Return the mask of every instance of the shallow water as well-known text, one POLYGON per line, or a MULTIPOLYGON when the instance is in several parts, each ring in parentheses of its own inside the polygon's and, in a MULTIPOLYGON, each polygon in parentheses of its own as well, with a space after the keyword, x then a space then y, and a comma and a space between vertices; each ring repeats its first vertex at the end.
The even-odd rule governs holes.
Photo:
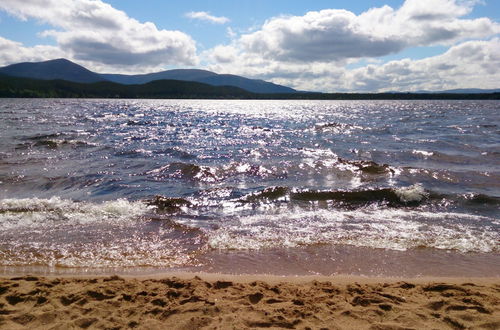
POLYGON ((78 100, 2 99, 0 103, 0 264, 6 272, 17 269, 51 272, 198 270, 221 272, 290 274, 459 275, 491 276, 500 273, 500 101, 229 101, 185 100, 78 100))

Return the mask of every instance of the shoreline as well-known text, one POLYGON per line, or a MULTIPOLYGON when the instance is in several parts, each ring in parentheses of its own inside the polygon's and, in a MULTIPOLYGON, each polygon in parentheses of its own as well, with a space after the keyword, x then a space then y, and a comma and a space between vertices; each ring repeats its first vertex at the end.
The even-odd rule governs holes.
POLYGON ((390 279, 395 278, 407 279, 434 278, 448 279, 459 278, 471 278, 475 279, 500 277, 500 253, 464 254, 456 251, 424 250, 397 251, 356 247, 334 246, 320 248, 268 250, 260 251, 212 252, 199 256, 195 264, 176 267, 137 266, 105 267, 73 267, 38 265, 6 265, 0 266, 0 278, 22 276, 28 274, 49 277, 99 277, 116 275, 129 278, 153 278, 165 276, 218 274, 216 276, 252 277, 301 278, 316 278, 327 279, 333 277, 390 279))
POLYGON ((411 281, 412 283, 421 284, 432 282, 444 282, 452 284, 457 284, 465 282, 470 282, 482 284, 491 284, 498 283, 500 286, 500 276, 426 276, 383 276, 361 275, 338 274, 332 275, 290 275, 260 274, 238 274, 211 272, 180 271, 164 271, 158 272, 128 274, 122 274, 113 272, 98 274, 86 274, 82 273, 64 274, 53 274, 49 275, 23 272, 8 274, 0 273, 0 280, 7 280, 13 278, 35 277, 39 278, 54 279, 103 279, 113 277, 117 277, 127 280, 136 280, 140 281, 151 280, 161 280, 167 278, 177 278, 181 280, 189 280, 196 277, 206 281, 230 281, 238 283, 246 283, 256 281, 264 281, 270 283, 278 283, 282 282, 300 284, 314 281, 321 282, 331 282, 337 284, 343 284, 358 283, 362 284, 385 283, 393 283, 405 281, 411 281))
POLYGON ((317 276, 236 275, 211 273, 169 272, 145 275, 101 276, 91 275, 41 276, 25 275, 18 277, 0 275, 0 329, 126 328, 147 329, 173 328, 178 329, 278 328, 301 329, 329 328, 334 329, 373 329, 442 328, 459 329, 472 328, 495 329, 500 327, 500 277, 377 277, 340 275, 334 276, 317 276))

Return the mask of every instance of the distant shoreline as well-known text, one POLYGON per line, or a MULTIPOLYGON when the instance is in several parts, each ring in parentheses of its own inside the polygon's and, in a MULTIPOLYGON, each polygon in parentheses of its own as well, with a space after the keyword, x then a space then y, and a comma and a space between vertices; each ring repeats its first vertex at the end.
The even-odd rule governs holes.
POLYGON ((500 100, 500 93, 493 93, 491 94, 468 94, 464 96, 460 96, 455 94, 449 94, 425 97, 425 95, 435 95, 433 94, 425 94, 421 97, 419 96, 413 97, 409 96, 405 97, 392 97, 383 95, 350 94, 347 96, 337 95, 313 98, 315 97, 301 98, 279 97, 230 98, 232 97, 224 98, 215 96, 213 97, 206 96, 202 97, 184 97, 180 96, 172 97, 124 97, 120 96, 114 97, 86 96, 76 97, 54 96, 0 96, 0 99, 56 99, 116 99, 127 99, 131 100, 135 99, 152 100, 227 100, 278 100, 289 101, 297 100, 326 101, 373 100, 410 100, 420 101, 433 100, 500 100))
POLYGON ((0 98, 98 98, 121 99, 217 99, 240 100, 500 100, 500 92, 488 93, 318 93, 304 92, 276 94, 263 94, 253 93, 234 86, 214 86, 202 83, 176 80, 158 80, 139 85, 124 85, 111 82, 79 83, 62 80, 41 80, 0 75, 0 98))

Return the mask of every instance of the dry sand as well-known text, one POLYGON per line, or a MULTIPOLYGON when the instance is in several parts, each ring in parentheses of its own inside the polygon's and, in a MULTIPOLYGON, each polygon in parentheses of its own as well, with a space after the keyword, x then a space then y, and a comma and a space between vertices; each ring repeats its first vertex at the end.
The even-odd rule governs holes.
POLYGON ((0 278, 0 329, 77 329, 81 328, 118 329, 134 328, 141 329, 235 329, 258 328, 328 329, 500 329, 500 279, 396 279, 337 277, 320 278, 268 277, 264 276, 242 277, 215 275, 190 275, 179 276, 165 275, 146 278, 98 277, 44 277, 26 276, 10 278, 0 278))

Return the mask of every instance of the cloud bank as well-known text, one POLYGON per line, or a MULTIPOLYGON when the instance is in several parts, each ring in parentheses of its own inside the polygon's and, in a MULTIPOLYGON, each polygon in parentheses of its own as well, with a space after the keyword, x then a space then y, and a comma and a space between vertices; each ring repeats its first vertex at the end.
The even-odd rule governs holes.
POLYGON ((471 2, 459 4, 452 0, 408 0, 397 11, 388 6, 373 8, 357 16, 349 11, 332 9, 310 12, 302 16, 276 17, 266 22, 259 31, 241 36, 239 44, 245 51, 270 57, 276 60, 294 62, 332 61, 350 58, 377 57, 399 52, 410 47, 435 45, 440 44, 450 45, 458 41, 470 38, 483 38, 499 32, 499 25, 487 18, 465 19, 459 18, 471 12, 471 2))
POLYGON ((330 9, 309 12, 302 16, 284 16, 272 18, 263 24, 257 31, 241 35, 228 45, 220 45, 202 54, 210 69, 268 79, 304 90, 331 91, 368 91, 438 89, 464 86, 463 78, 469 73, 484 74, 481 78, 466 81, 472 85, 473 81, 482 87, 489 88, 500 80, 498 70, 493 67, 497 58, 494 53, 498 48, 498 39, 490 39, 500 32, 500 25, 487 18, 466 19, 462 17, 470 13, 476 1, 435 0, 407 0, 398 10, 387 6, 370 9, 358 15, 345 10, 330 9), (369 65, 356 69, 346 69, 347 65, 400 52, 406 49, 437 45, 451 47, 445 54, 422 60, 407 59, 379 65, 369 65), (478 54, 466 52, 472 47, 478 54), (471 39, 489 39, 485 41, 471 41, 471 39))

